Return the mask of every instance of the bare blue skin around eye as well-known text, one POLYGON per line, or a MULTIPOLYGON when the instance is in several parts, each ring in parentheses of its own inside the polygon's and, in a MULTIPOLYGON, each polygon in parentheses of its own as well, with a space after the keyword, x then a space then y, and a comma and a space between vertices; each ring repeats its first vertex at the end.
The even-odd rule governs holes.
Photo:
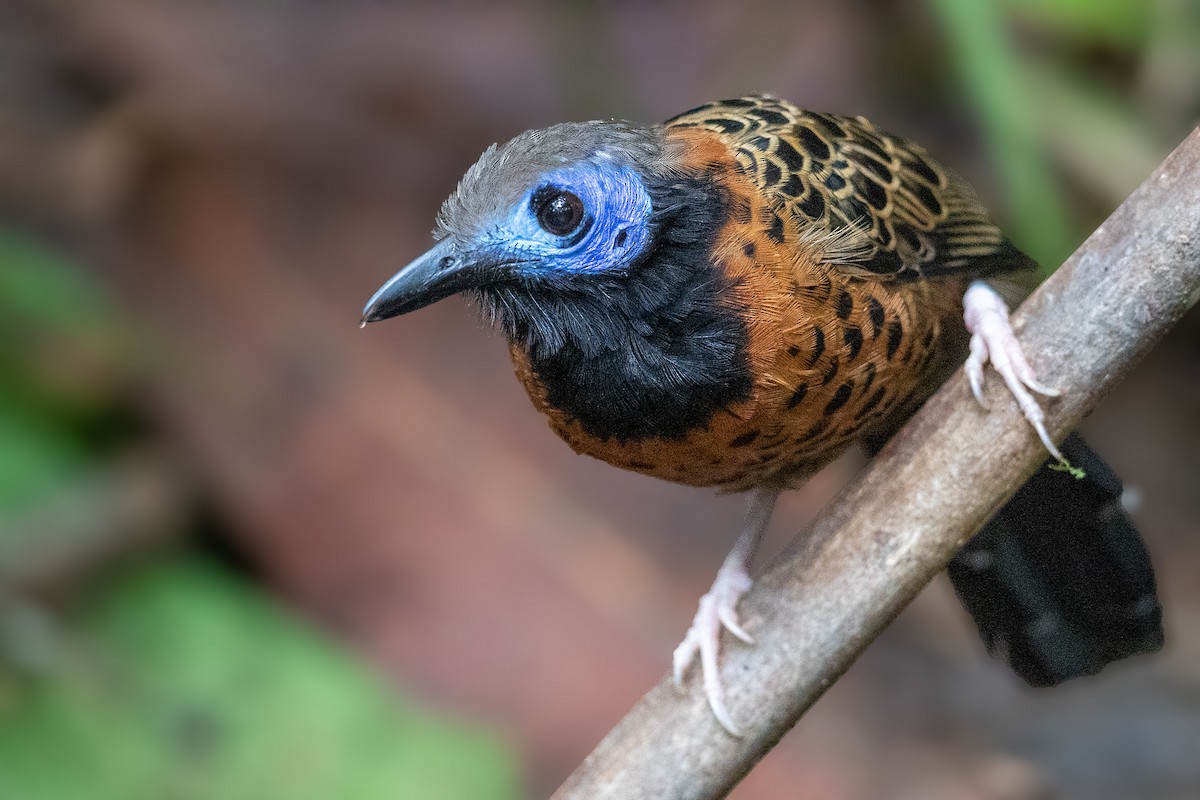
POLYGON ((649 220, 652 208, 651 200, 637 172, 630 168, 607 163, 586 162, 545 174, 527 191, 508 222, 495 232, 496 237, 504 240, 501 247, 526 261, 525 269, 582 272, 620 271, 636 259, 650 239, 649 220), (553 186, 576 194, 584 204, 584 226, 590 221, 590 229, 578 242, 572 243, 573 235, 558 237, 542 229, 530 204, 535 193, 544 186, 553 186))

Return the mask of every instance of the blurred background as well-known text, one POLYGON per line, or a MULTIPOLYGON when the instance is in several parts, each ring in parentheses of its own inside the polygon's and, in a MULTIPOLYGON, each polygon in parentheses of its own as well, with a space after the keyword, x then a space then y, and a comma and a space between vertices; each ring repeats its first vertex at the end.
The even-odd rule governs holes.
MULTIPOLYGON (((663 671, 740 523, 740 499, 669 485, 577 457, 553 436, 512 377, 503 341, 457 299, 360 332, 360 306, 394 270, 424 249, 440 202, 486 145, 559 120, 616 117, 655 121, 709 100, 764 90, 816 109, 863 115, 919 142, 973 183, 1015 241, 1051 268, 1075 248, 1200 119, 1200 5, 1190 0, 988 0, 492 4, 4 0, 0 4, 0 799, 511 798, 548 795, 663 671)), ((1128 483, 1158 571, 1169 639, 1165 650, 1054 690, 1031 690, 986 654, 943 577, 935 581, 733 794, 733 798, 1157 799, 1200 795, 1200 316, 1193 311, 1089 420, 1084 431, 1128 483)), ((862 463, 850 454, 782 502, 768 550, 801 527, 862 463)))

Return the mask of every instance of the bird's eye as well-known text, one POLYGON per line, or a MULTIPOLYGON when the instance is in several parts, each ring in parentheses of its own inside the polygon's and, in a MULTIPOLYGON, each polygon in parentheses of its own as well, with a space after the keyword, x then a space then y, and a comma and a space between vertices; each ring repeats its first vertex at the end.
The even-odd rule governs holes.
POLYGON ((539 225, 548 232, 556 236, 566 236, 578 228, 584 217, 584 206, 582 201, 576 194, 554 187, 548 187, 536 193, 532 203, 539 225))

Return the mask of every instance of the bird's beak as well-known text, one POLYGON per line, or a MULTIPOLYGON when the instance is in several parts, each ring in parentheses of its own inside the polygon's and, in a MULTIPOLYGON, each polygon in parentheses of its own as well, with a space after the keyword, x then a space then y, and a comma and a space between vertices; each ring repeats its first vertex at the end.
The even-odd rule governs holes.
POLYGON ((362 324, 386 319, 418 309, 478 284, 483 265, 458 253, 452 240, 447 238, 400 270, 371 297, 363 311, 362 324))

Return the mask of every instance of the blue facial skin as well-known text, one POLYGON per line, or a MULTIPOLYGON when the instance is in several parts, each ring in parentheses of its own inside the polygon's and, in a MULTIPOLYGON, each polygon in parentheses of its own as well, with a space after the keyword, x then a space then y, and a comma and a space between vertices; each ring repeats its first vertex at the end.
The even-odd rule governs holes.
POLYGON ((520 262, 519 271, 532 274, 621 272, 637 258, 650 239, 649 220, 652 208, 651 200, 636 170, 608 163, 586 162, 546 174, 527 191, 508 219, 490 232, 485 249, 500 252, 520 262), (565 190, 579 197, 584 207, 584 218, 574 230, 564 236, 557 236, 543 229, 538 220, 535 196, 549 189, 565 190))

